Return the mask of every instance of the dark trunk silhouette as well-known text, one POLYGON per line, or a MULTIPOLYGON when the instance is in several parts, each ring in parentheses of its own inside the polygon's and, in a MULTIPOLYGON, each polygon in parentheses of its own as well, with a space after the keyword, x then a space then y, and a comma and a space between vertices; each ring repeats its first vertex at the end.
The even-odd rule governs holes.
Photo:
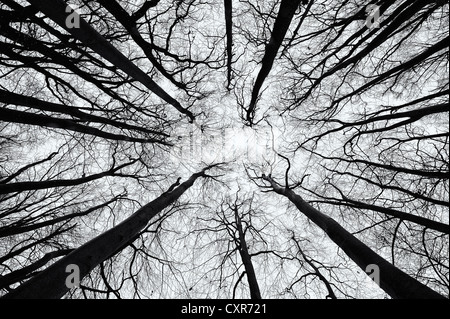
POLYGON ((279 11, 273 28, 270 40, 266 47, 265 54, 263 58, 261 68, 254 85, 250 104, 247 110, 247 120, 249 125, 253 125, 256 105, 260 90, 266 78, 269 74, 278 51, 289 27, 295 12, 299 6, 301 0, 282 0, 280 6, 279 11))
POLYGON ((186 115, 192 122, 195 116, 188 110, 182 107, 180 103, 173 98, 156 83, 144 72, 134 64, 103 37, 85 21, 80 17, 80 28, 70 28, 66 26, 66 19, 70 13, 66 13, 67 4, 61 0, 55 0, 50 2, 37 0, 28 1, 55 22, 70 33, 77 39, 84 43, 101 56, 133 78, 141 83, 159 97, 176 108, 181 113, 186 115))
POLYGON ((336 204, 352 207, 371 210, 380 212, 385 214, 389 216, 395 217, 405 221, 409 221, 427 228, 438 231, 442 233, 449 234, 450 232, 450 225, 436 221, 423 217, 404 212, 397 210, 364 203, 351 199, 344 197, 343 201, 336 204))
POLYGON ((306 216, 324 231, 329 237, 334 242, 365 272, 369 265, 375 265, 379 268, 380 278, 379 286, 393 298, 409 299, 430 298, 445 298, 441 295, 413 278, 396 267, 377 254, 353 235, 346 230, 338 223, 333 219, 313 207, 290 189, 281 187, 269 176, 262 175, 262 178, 270 183, 273 190, 277 193, 286 197, 306 216))
MULTIPOLYGON (((161 74, 179 88, 186 89, 186 87, 184 83, 179 82, 168 72, 163 67, 158 61, 153 53, 154 47, 152 43, 146 41, 139 32, 135 21, 133 17, 128 14, 126 10, 124 10, 120 3, 114 0, 99 0, 98 2, 112 14, 125 28, 129 33, 135 42, 135 43, 139 45, 149 60, 161 74)), ((146 8, 145 4, 142 8, 146 8)), ((156 5, 158 1, 153 4, 156 5)))
POLYGON ((66 285, 66 279, 68 275, 65 268, 69 265, 75 265, 79 267, 80 280, 84 277, 98 265, 109 258, 132 242, 136 237, 146 226, 153 217, 179 198, 187 189, 193 185, 197 178, 206 176, 205 172, 214 166, 210 166, 195 174, 170 192, 166 192, 159 197, 142 207, 128 218, 119 224, 81 246, 11 292, 1 298, 16 298, 20 299, 29 298, 41 298, 45 299, 54 298, 61 298, 69 289, 66 285))
POLYGON ((0 117, 2 121, 7 121, 13 123, 27 124, 35 126, 55 128, 67 130, 100 137, 111 140, 122 141, 146 143, 158 143, 166 145, 170 145, 170 144, 153 138, 147 139, 143 138, 131 137, 125 135, 106 132, 96 128, 80 124, 73 120, 57 118, 45 115, 36 114, 4 108, 0 108, 0 117))
POLYGON ((0 238, 14 235, 21 234, 46 227, 51 225, 55 225, 62 222, 65 222, 76 217, 85 216, 114 202, 117 201, 120 196, 116 196, 106 202, 83 211, 68 214, 55 218, 41 222, 36 223, 32 223, 34 219, 26 220, 20 220, 20 222, 0 227, 0 238))
POLYGON ((309 259, 306 254, 305 254, 301 248, 299 243, 296 239, 294 233, 291 238, 295 243, 303 259, 313 270, 312 274, 313 274, 319 278, 324 284, 328 292, 327 298, 333 299, 337 299, 337 298, 333 290, 332 284, 326 278, 321 272, 319 268, 314 264, 313 260, 309 259))
POLYGON ((104 172, 81 177, 72 179, 61 179, 38 181, 28 181, 12 183, 4 184, 0 184, 0 194, 5 194, 10 193, 52 188, 56 187, 80 185, 103 177, 110 176, 114 176, 121 169, 131 165, 137 162, 137 160, 133 160, 133 161, 114 167, 104 172))
POLYGON ((103 116, 99 116, 87 113, 74 106, 69 106, 65 105, 41 100, 36 98, 2 90, 0 88, 0 102, 16 105, 24 106, 38 110, 47 111, 68 115, 77 118, 76 123, 83 122, 92 122, 110 125, 118 128, 141 132, 147 134, 151 134, 160 135, 164 137, 169 137, 169 135, 164 133, 139 126, 133 125, 120 121, 113 120, 103 116))
POLYGON ((245 235, 242 226, 242 222, 238 212, 237 207, 233 208, 235 214, 236 224, 239 236, 239 252, 243 263, 245 268, 245 272, 246 272, 250 290, 251 299, 261 299, 261 295, 255 272, 248 249, 247 243, 245 239, 245 235))
POLYGON ((232 25, 232 0, 224 0, 225 17, 226 29, 227 45, 226 43, 227 61, 227 89, 229 90, 231 89, 232 71, 232 48, 233 44, 232 25))
POLYGON ((71 249, 64 249, 62 250, 54 251, 46 254, 41 258, 35 262, 21 269, 12 272, 0 277, 0 288, 4 288, 32 275, 34 271, 38 270, 40 268, 53 259, 59 257, 66 255, 74 250, 71 249))

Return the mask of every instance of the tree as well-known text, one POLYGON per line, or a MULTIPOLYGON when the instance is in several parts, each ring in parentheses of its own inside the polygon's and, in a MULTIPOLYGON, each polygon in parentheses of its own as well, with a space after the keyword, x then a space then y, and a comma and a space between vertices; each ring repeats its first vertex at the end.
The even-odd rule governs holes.
POLYGON ((376 265, 382 274, 380 281, 380 287, 388 293, 392 298, 445 298, 434 291, 406 274, 392 265, 374 252, 346 230, 330 217, 322 213, 310 205, 290 189, 288 184, 283 188, 270 177, 264 175, 260 178, 270 183, 270 187, 277 193, 286 197, 303 213, 318 226, 323 229, 334 242, 353 260, 365 271, 369 265, 376 265))
MULTIPOLYGON (((294 180, 305 180, 299 187, 307 197, 312 196, 311 203, 320 204, 320 210, 339 218, 340 225, 349 225, 354 232, 371 239, 392 263, 444 294, 448 284, 446 266, 447 260, 435 254, 437 247, 445 247, 449 230, 448 221, 444 216, 448 208, 448 162, 446 158, 448 139, 446 115, 448 111, 447 82, 443 73, 447 69, 448 35, 435 25, 447 15, 449 9, 444 2, 437 1, 432 3, 380 2, 380 28, 359 27, 364 8, 359 7, 352 11, 345 6, 335 6, 314 33, 316 51, 303 52, 303 59, 293 52, 295 47, 289 48, 295 58, 289 61, 300 76, 295 77, 288 91, 289 106, 279 111, 289 113, 294 124, 308 129, 308 134, 295 134, 290 150, 309 157, 310 168, 295 175, 294 180), (419 30, 429 24, 429 29, 433 31, 427 41, 419 40, 422 35, 419 30), (433 272, 438 280, 431 279, 433 272), (343 16, 339 20, 332 16, 343 16), (314 175, 314 170, 322 172, 314 175)), ((293 41, 313 47, 307 34, 293 41)))
POLYGON ((174 188, 170 189, 159 197, 141 208, 119 224, 76 249, 72 251, 66 256, 21 286, 2 298, 61 298, 71 288, 66 284, 67 272, 67 268, 70 264, 78 266, 80 279, 87 275, 91 270, 131 243, 136 237, 146 226, 151 219, 169 205, 178 199, 187 189, 193 185, 197 178, 209 176, 204 172, 214 167, 213 166, 205 168, 199 172, 194 174, 187 180, 174 188), (48 285, 49 281, 54 284, 48 285))
MULTIPOLYGON (((222 251, 218 254, 221 255, 220 271, 224 274, 220 277, 225 277, 229 276, 233 278, 237 276, 237 279, 233 286, 233 299, 236 295, 236 291, 244 276, 247 278, 249 295, 251 299, 261 299, 261 294, 254 265, 253 266, 252 255, 246 236, 260 234, 251 223, 252 218, 256 218, 252 206, 252 198, 241 201, 239 199, 239 189, 233 201, 231 198, 224 199, 216 216, 201 221, 206 224, 202 229, 202 233, 206 231, 216 234, 217 238, 213 241, 214 245, 223 242, 224 244, 219 246, 222 251), (234 264, 234 258, 237 253, 240 257, 243 268, 241 272, 240 267, 236 265, 236 269, 233 269, 233 274, 228 274, 227 263, 234 264)), ((257 246, 254 238, 251 238, 252 246, 257 246)), ((222 279, 225 286, 226 279, 222 279)))
POLYGON ((418 297, 405 292, 410 284, 422 296, 449 296, 449 215, 448 28, 449 6, 447 1, 324 1, 227 0, 175 1, 58 0, 54 2, 2 0, 0 10, 0 296, 31 293, 32 284, 58 268, 54 297, 73 298, 375 298, 418 297), (64 282, 70 277, 62 263, 95 247, 108 236, 114 236, 136 211, 155 201, 162 205, 158 214, 135 229, 122 240, 108 242, 93 263, 83 269, 80 287, 68 290, 64 282), (198 173, 200 178, 169 204, 165 200, 198 173), (375 265, 380 268, 381 290, 364 272, 375 265), (214 177, 198 170, 227 162, 227 169, 214 177))
POLYGON ((265 79, 268 75, 271 69, 279 49, 288 29, 295 12, 300 4, 300 0, 296 1, 289 1, 285 0, 281 2, 278 14, 274 24, 270 40, 266 48, 264 56, 261 63, 261 69, 257 76, 253 90, 250 104, 246 111, 246 120, 250 126, 254 124, 254 119, 257 99, 262 86, 265 79))

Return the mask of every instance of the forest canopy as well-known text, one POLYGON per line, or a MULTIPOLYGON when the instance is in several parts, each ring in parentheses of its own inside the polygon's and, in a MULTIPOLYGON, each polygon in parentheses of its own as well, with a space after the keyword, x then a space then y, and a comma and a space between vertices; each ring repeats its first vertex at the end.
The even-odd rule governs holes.
POLYGON ((447 1, 391 0, 366 1, 284 0, 194 0, 180 1, 0 0, 0 298, 227 298, 278 299, 449 298, 449 5, 447 1))

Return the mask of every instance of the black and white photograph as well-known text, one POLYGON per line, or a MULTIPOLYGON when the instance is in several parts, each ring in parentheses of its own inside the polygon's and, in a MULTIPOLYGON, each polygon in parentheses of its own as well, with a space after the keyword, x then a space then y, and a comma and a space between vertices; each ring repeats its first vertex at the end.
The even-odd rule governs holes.
POLYGON ((449 1, 439 0, 70 0, 0 0, 0 306, 11 299, 61 299, 71 303, 81 299, 144 300, 146 305, 172 318, 205 317, 280 317, 282 312, 312 303, 319 310, 340 300, 449 299, 449 1))

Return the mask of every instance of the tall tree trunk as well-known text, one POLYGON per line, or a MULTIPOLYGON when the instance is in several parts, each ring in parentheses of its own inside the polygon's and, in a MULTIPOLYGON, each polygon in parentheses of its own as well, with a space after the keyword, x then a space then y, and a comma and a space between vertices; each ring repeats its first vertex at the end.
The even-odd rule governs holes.
POLYGON ((10 236, 21 234, 35 230, 65 222, 76 217, 85 216, 114 202, 118 200, 120 196, 116 196, 111 199, 99 205, 95 206, 83 211, 79 211, 54 218, 45 220, 45 221, 32 224, 32 218, 28 222, 25 218, 25 222, 24 224, 20 223, 24 221, 23 219, 18 222, 0 227, 0 238, 10 236))
POLYGON ((233 44, 232 25, 233 25, 232 18, 232 0, 224 0, 225 19, 226 25, 226 34, 227 42, 226 46, 227 60, 227 89, 229 90, 231 89, 232 71, 232 48, 233 44))
POLYGON ((164 145, 171 146, 171 144, 154 138, 146 138, 132 137, 121 134, 110 133, 93 127, 79 124, 75 120, 58 118, 45 115, 32 113, 4 108, 0 108, 0 121, 7 121, 13 123, 18 123, 31 125, 35 126, 55 128, 82 133, 88 135, 96 136, 111 140, 120 141, 124 141, 142 143, 156 143, 164 145))
POLYGON ((132 131, 136 131, 148 134, 153 134, 165 137, 169 137, 169 135, 162 132, 149 129, 148 128, 119 121, 103 116, 99 116, 82 111, 74 105, 65 105, 42 100, 29 96, 18 94, 0 89, 0 102, 14 105, 23 106, 42 111, 49 111, 55 113, 65 114, 77 118, 77 123, 82 122, 91 122, 105 124, 132 131))
POLYGON ((66 271, 67 265, 75 265, 79 267, 79 272, 80 280, 84 277, 98 265, 112 256, 128 245, 146 226, 153 217, 179 198, 187 189, 193 185, 197 178, 206 176, 205 172, 214 166, 209 166, 199 172, 194 174, 187 180, 171 191, 163 193, 161 196, 142 207, 128 218, 119 224, 81 246, 34 277, 3 297, 9 299, 15 298, 20 299, 30 298, 37 299, 61 298, 69 289, 66 284, 66 279, 69 275, 66 271))
POLYGON ((30 275, 33 271, 35 271, 43 266, 52 259, 65 255, 66 255, 72 251, 72 249, 63 249, 47 253, 41 258, 35 262, 21 269, 12 272, 0 277, 0 288, 5 288, 25 278, 30 275))
POLYGON ((261 296, 259 287, 250 254, 249 254, 244 232, 242 226, 242 222, 238 212, 237 207, 234 207, 235 218, 239 236, 239 245, 240 243, 239 251, 241 258, 245 268, 249 285, 251 299, 261 299, 261 296))
POLYGON ((405 221, 409 221, 416 224, 427 228, 433 230, 446 234, 450 234, 450 226, 447 224, 432 220, 419 216, 389 208, 379 207, 381 206, 372 205, 350 199, 351 198, 344 197, 343 202, 333 203, 335 205, 341 205, 375 211, 383 213, 389 216, 395 217, 401 220, 405 221))
POLYGON ((134 158, 131 162, 125 163, 115 167, 113 167, 107 171, 78 178, 70 179, 47 180, 35 181, 24 181, 4 184, 0 184, 0 194, 6 194, 16 192, 21 192, 33 190, 48 189, 48 188, 63 187, 80 185, 86 183, 105 177, 109 176, 113 176, 121 169, 136 163, 139 160, 134 158))
POLYGON ((251 101, 247 111, 247 117, 246 119, 251 127, 253 124, 257 99, 258 99, 259 93, 265 80, 269 74, 276 56, 293 18, 296 11, 300 4, 300 0, 282 0, 280 6, 278 14, 275 22, 273 28, 270 40, 266 47, 264 56, 262 61, 262 65, 255 82, 252 93, 251 101))
MULTIPOLYGON (((153 53, 154 47, 152 43, 146 41, 142 36, 138 30, 135 19, 127 13, 127 11, 122 7, 120 3, 115 0, 98 0, 99 3, 112 14, 115 18, 128 32, 136 44, 138 44, 145 54, 149 60, 161 74, 165 77, 172 83, 178 87, 185 90, 187 86, 182 83, 177 81, 170 73, 165 70, 162 64, 158 61, 153 53)), ((155 6, 158 3, 154 3, 155 6)))
POLYGON ((263 179, 269 182, 274 191, 279 194, 287 197, 300 211, 324 231, 329 237, 334 242, 365 272, 369 265, 375 265, 379 268, 380 278, 379 286, 393 298, 400 298, 404 299, 417 298, 446 298, 441 295, 402 271, 377 254, 353 235, 346 230, 338 223, 333 219, 313 207, 296 194, 291 189, 281 187, 270 177, 263 175, 263 179))
POLYGON ((29 0, 27 1, 37 8, 55 22, 75 37, 93 50, 98 54, 123 71, 128 75, 141 83, 159 97, 177 109, 181 113, 187 115, 191 122, 194 120, 194 115, 188 110, 182 107, 180 103, 172 97, 158 85, 144 72, 134 64, 111 44, 100 34, 85 21, 80 17, 80 23, 79 27, 69 28, 66 24, 66 19, 72 13, 66 13, 67 4, 61 0, 46 1, 36 0, 29 0))

